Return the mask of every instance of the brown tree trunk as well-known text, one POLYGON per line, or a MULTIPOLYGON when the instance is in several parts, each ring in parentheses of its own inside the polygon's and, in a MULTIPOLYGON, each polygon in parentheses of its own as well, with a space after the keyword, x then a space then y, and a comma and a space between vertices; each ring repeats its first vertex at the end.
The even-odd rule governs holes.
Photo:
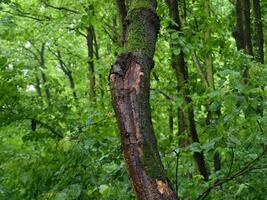
MULTIPOLYGON (((190 95, 190 91, 187 84, 189 80, 188 73, 188 69, 185 60, 183 51, 177 56, 172 52, 172 66, 176 73, 178 93, 182 95, 184 99, 185 105, 182 107, 186 107, 191 104, 192 101, 190 95)), ((178 110, 179 130, 179 134, 183 134, 187 131, 189 133, 193 143, 199 143, 199 140, 196 128, 194 116, 194 112, 192 107, 187 108, 186 110, 180 107, 178 110)), ((181 32, 181 25, 179 17, 178 2, 177 0, 166 0, 169 8, 169 13, 171 18, 176 24, 171 24, 171 28, 178 32, 181 32)), ((203 152, 194 152, 194 157, 196 161, 200 174, 204 177, 204 180, 208 181, 208 173, 205 162, 203 152)), ((187 145, 188 141, 183 139, 180 143, 180 145, 187 145)), ((172 48, 176 48, 173 45, 172 48)))
POLYGON ((136 193, 138 199, 143 200, 172 200, 177 199, 176 195, 166 175, 160 158, 156 140, 153 129, 152 124, 149 100, 150 86, 150 72, 153 66, 153 59, 157 35, 159 28, 159 20, 156 14, 156 0, 145 1, 139 0, 131 0, 131 10, 127 14, 127 25, 126 38, 124 48, 124 52, 118 56, 116 63, 112 66, 109 77, 113 107, 115 111, 119 126, 123 151, 128 173, 136 193))
MULTIPOLYGON (((236 0, 236 29, 234 33, 234 35, 236 42, 237 48, 238 50, 242 50, 242 49, 249 55, 253 56, 253 49, 251 37, 251 32, 250 27, 251 23, 250 12, 250 0, 236 0)), ((248 84, 249 79, 248 74, 248 68, 246 65, 243 73, 243 77, 244 83, 248 84)))

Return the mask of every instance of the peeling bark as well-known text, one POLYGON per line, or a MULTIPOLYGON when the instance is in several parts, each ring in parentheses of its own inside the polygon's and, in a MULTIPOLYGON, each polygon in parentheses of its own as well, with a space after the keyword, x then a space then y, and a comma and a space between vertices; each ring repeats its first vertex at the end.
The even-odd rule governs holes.
POLYGON ((138 199, 143 200, 172 200, 177 199, 176 195, 166 175, 160 158, 156 140, 153 130, 151 119, 149 100, 150 82, 150 72, 153 66, 153 58, 156 40, 159 27, 159 20, 156 14, 156 2, 153 0, 147 1, 133 0, 129 11, 127 14, 127 24, 126 39, 124 47, 125 53, 120 54, 117 59, 116 63, 112 66, 109 77, 113 107, 115 111, 119 126, 123 152, 128 173, 136 193, 138 199))

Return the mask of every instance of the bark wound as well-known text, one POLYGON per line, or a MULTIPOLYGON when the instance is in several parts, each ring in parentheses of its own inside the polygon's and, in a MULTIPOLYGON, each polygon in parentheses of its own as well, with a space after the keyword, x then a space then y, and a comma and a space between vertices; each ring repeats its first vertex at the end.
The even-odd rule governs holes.
POLYGON ((164 194, 168 196, 172 193, 172 190, 171 192, 170 187, 167 182, 165 183, 164 181, 160 180, 156 180, 157 186, 158 191, 162 194, 164 194))
POLYGON ((123 123, 120 124, 120 128, 124 131, 123 135, 121 135, 123 143, 122 144, 124 149, 128 149, 132 152, 132 156, 139 160, 142 152, 141 150, 141 146, 143 138, 140 132, 140 123, 138 107, 138 96, 140 92, 141 77, 145 74, 141 71, 141 67, 137 60, 137 59, 129 54, 122 54, 116 62, 112 67, 110 74, 110 79, 111 87, 115 95, 113 100, 116 111, 122 119, 123 123))
POLYGON ((119 56, 116 62, 111 69, 109 78, 112 95, 112 101, 118 120, 123 151, 127 170, 131 179, 139 199, 145 200, 176 199, 176 197, 168 181, 164 175, 160 176, 162 172, 161 166, 156 170, 159 175, 158 177, 154 177, 149 170, 147 164, 142 162, 146 162, 148 151, 151 152, 149 159, 153 159, 152 165, 157 159, 153 152, 153 147, 148 144, 148 141, 150 137, 148 132, 144 131, 144 120, 142 117, 142 105, 143 107, 142 101, 144 90, 145 90, 144 81, 148 76, 147 71, 144 70, 142 62, 139 62, 139 57, 129 53, 124 53, 119 56))

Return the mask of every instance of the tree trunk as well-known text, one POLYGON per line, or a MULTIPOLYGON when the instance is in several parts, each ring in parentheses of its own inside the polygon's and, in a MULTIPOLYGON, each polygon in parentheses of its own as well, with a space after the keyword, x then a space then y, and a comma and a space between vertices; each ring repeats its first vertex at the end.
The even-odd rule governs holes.
POLYGON ((250 0, 243 0, 242 3, 243 27, 244 35, 245 49, 246 53, 252 56, 253 56, 253 51, 251 35, 250 24, 251 24, 250 11, 250 0))
POLYGON ((168 109, 168 115, 169 121, 168 119, 169 133, 169 141, 172 142, 173 140, 174 124, 174 120, 173 107, 171 103, 171 101, 168 109))
POLYGON ((242 6, 241 0, 236 0, 235 12, 236 14, 236 26, 235 30, 233 34, 236 41, 236 45, 238 50, 245 49, 244 40, 243 23, 242 6))
MULTIPOLYGON (((250 26, 251 22, 250 15, 250 0, 236 0, 236 29, 234 33, 234 35, 236 42, 237 48, 238 50, 242 50, 242 49, 249 55, 253 56, 253 48, 252 44, 250 26)), ((243 77, 244 83, 248 84, 249 78, 248 72, 248 68, 246 65, 243 73, 243 77)))
POLYGON ((94 63, 94 43, 93 45, 94 37, 94 29, 91 25, 87 27, 87 33, 86 38, 87 42, 88 54, 88 70, 89 88, 89 95, 90 99, 94 102, 96 101, 95 84, 95 80, 94 63))
POLYGON ((132 0, 130 9, 127 15, 127 28, 124 52, 118 56, 116 63, 112 66, 109 77, 113 107, 115 111, 119 126, 123 151, 128 173, 132 182, 138 199, 143 200, 172 200, 177 199, 176 195, 169 181, 166 176, 158 151, 156 139, 153 131, 149 101, 150 85, 150 72, 153 66, 153 59, 157 35, 159 28, 159 20, 156 14, 156 0, 147 1, 139 0, 132 0))
MULTIPOLYGON (((177 56, 172 52, 172 66, 176 73, 178 93, 183 95, 184 101, 185 102, 183 107, 186 107, 191 104, 192 101, 190 95, 190 91, 188 85, 189 78, 188 75, 188 69, 185 60, 183 51, 177 56)), ((193 143, 199 143, 199 140, 196 128, 194 116, 194 112, 192 107, 187 108, 187 110, 178 107, 179 129, 179 134, 184 134, 185 130, 189 133, 193 143)), ((181 25, 179 17, 178 4, 178 0, 166 0, 169 8, 169 14, 171 18, 175 23, 170 25, 170 27, 178 32, 181 32, 181 25)), ((195 159, 200 173, 204 178, 204 180, 208 181, 208 173, 205 162, 203 152, 194 152, 194 159, 195 159)), ((188 141, 183 139, 180 143, 180 145, 187 145, 188 141)), ((176 48, 173 45, 172 48, 176 48)))
POLYGON ((45 43, 43 43, 41 47, 40 54, 40 58, 41 74, 42 80, 45 90, 45 92, 48 102, 50 102, 51 96, 49 88, 47 82, 47 78, 45 72, 46 67, 45 64, 45 43))
POLYGON ((261 10, 260 1, 258 0, 253 0, 253 5, 254 21, 255 25, 254 23, 255 28, 254 28, 256 33, 256 37, 257 53, 256 60, 262 64, 264 64, 264 39, 263 30, 261 14, 261 10))
POLYGON ((39 98, 40 97, 41 98, 42 97, 42 93, 40 85, 40 80, 38 76, 38 74, 36 74, 36 83, 35 87, 39 98))
POLYGON ((75 83, 73 77, 72 72, 69 68, 65 63, 62 58, 61 53, 58 49, 56 53, 55 53, 51 51, 57 58, 59 62, 59 66, 60 68, 67 77, 69 81, 70 87, 72 91, 74 99, 77 99, 78 98, 77 95, 75 88, 75 83))
MULTIPOLYGON (((212 91, 216 90, 215 89, 214 80, 214 71, 213 58, 210 50, 209 50, 205 52, 206 54, 205 64, 207 65, 207 77, 206 79, 208 83, 208 87, 205 89, 212 91)), ((211 125, 220 115, 220 108, 219 108, 215 111, 211 111, 210 107, 213 101, 209 100, 207 107, 208 112, 206 120, 207 121, 207 125, 211 125)), ((221 169, 221 165, 220 154, 217 152, 215 152, 214 157, 214 167, 215 171, 217 171, 221 169)), ((207 29, 204 35, 204 40, 205 44, 208 44, 210 41, 212 35, 211 28, 207 27, 207 29)), ((207 18, 209 18, 211 17, 210 8, 210 1, 208 0, 206 0, 204 4, 205 12, 207 18)))

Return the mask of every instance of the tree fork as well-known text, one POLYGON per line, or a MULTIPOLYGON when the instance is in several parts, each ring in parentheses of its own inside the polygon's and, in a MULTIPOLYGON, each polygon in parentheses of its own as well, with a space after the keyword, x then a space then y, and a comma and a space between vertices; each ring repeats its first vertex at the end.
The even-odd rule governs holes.
POLYGON ((133 0, 129 11, 126 18, 127 24, 126 38, 124 47, 125 53, 121 53, 118 57, 116 62, 112 66, 109 77, 113 107, 115 111, 119 126, 123 152, 128 173, 131 180, 138 199, 143 200, 173 200, 178 199, 167 178, 159 155, 156 139, 152 128, 149 100, 150 82, 150 72, 153 66, 153 58, 155 50, 155 46, 157 35, 159 28, 159 20, 156 14, 156 1, 133 0))

